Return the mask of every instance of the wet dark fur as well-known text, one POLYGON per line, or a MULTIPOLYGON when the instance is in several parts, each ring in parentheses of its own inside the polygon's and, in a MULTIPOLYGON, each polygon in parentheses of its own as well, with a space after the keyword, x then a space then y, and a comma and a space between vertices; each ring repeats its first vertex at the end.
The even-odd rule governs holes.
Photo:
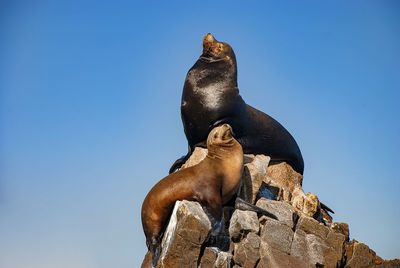
POLYGON ((262 154, 270 156, 273 162, 285 161, 299 173, 303 174, 304 164, 300 150, 296 142, 289 132, 279 123, 268 115, 245 103, 239 93, 237 85, 237 70, 235 54, 230 46, 225 43, 220 43, 214 39, 214 43, 224 44, 224 51, 219 55, 215 54, 210 47, 211 45, 205 43, 203 53, 187 74, 182 94, 181 113, 185 134, 188 141, 188 151, 187 155, 177 160, 171 168, 170 174, 178 168, 188 159, 196 146, 204 147, 209 132, 216 126, 226 123, 232 126, 236 138, 243 147, 244 153, 251 154, 262 154))

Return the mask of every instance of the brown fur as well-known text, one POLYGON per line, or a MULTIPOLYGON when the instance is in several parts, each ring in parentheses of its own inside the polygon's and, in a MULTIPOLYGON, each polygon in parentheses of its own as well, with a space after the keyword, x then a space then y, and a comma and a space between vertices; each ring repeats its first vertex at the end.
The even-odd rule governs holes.
POLYGON ((218 222, 222 220, 222 205, 228 202, 237 192, 243 168, 243 153, 241 145, 231 136, 231 127, 225 123, 224 125, 214 128, 210 133, 207 140, 208 153, 205 159, 196 165, 171 174, 159 181, 150 191, 143 202, 142 209, 142 222, 147 245, 152 254, 153 260, 153 265, 155 265, 160 254, 160 246, 162 236, 176 200, 185 200, 198 201, 214 219, 218 222))

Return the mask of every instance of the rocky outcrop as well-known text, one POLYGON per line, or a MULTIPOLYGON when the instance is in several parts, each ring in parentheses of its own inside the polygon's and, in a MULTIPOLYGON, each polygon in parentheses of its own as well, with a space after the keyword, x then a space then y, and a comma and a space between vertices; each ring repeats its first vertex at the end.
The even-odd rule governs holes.
MULTIPOLYGON (((245 155, 245 164, 241 187, 237 195, 246 201, 275 215, 275 219, 263 215, 257 212, 234 208, 234 204, 224 207, 224 214, 225 222, 223 231, 217 236, 211 236, 211 225, 207 216, 197 202, 183 201, 176 202, 171 218, 163 237, 162 246, 162 252, 157 267, 199 267, 204 268, 213 267, 230 268, 249 267, 253 268, 272 267, 400 267, 400 259, 388 261, 383 260, 364 244, 355 240, 349 241, 349 226, 345 223, 333 223, 326 206, 322 205, 315 194, 305 193, 302 188, 302 176, 285 163, 269 165, 270 158, 262 155, 245 155)), ((201 161, 206 155, 206 149, 196 148, 191 158, 186 162, 184 167, 194 165, 201 161)), ((142 264, 143 268, 151 267, 151 255, 147 253, 142 264)))
POLYGON ((400 267, 400 259, 388 260, 383 260, 372 250, 366 245, 355 240, 351 240, 353 241, 345 243, 345 255, 347 262, 345 268, 362 267, 383 267, 387 268, 392 267, 400 267))
MULTIPOLYGON (((211 230, 211 224, 199 203, 194 202, 185 201, 177 201, 171 216, 170 220, 163 237, 161 255, 157 267, 196 267, 198 257, 200 254, 202 245, 208 236, 211 230)), ((142 267, 152 267, 151 262, 151 257, 149 253, 147 253, 144 261, 142 267)))

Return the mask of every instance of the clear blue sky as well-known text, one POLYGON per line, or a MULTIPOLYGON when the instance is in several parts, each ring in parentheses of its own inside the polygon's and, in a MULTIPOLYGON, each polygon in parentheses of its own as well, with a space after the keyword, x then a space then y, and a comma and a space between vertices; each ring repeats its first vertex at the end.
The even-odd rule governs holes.
POLYGON ((274 117, 292 133, 301 148, 305 162, 304 189, 318 195, 321 200, 335 211, 334 220, 349 223, 351 236, 367 244, 383 258, 400 257, 400 194, 399 172, 400 150, 400 4, 396 1, 289 1, 233 3, 226 1, 170 2, 141 4, 130 1, 4 1, 0 5, 0 268, 48 267, 139 267, 146 250, 140 219, 140 206, 149 189, 164 176, 175 159, 186 153, 186 142, 180 118, 180 98, 186 73, 201 53, 203 35, 211 31, 218 40, 229 42, 237 54, 239 90, 246 102, 274 117))

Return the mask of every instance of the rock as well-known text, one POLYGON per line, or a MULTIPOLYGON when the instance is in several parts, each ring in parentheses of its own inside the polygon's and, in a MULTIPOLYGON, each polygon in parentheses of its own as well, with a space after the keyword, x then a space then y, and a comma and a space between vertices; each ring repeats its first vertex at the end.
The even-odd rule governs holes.
POLYGON ((199 203, 183 200, 185 201, 177 201, 173 210, 170 221, 165 232, 162 242, 162 250, 160 260, 157 267, 197 267, 197 262, 201 247, 211 230, 211 224, 199 203))
POLYGON ((296 230, 298 229, 302 230, 306 233, 309 234, 313 234, 323 239, 326 239, 329 232, 329 228, 320 223, 316 220, 310 217, 302 216, 298 221, 296 228, 296 230))
POLYGON ((357 242, 358 241, 353 240, 352 242, 346 244, 346 252, 347 262, 345 267, 349 268, 354 267, 364 267, 371 266, 374 264, 374 260, 376 255, 373 251, 372 253, 369 248, 365 244, 357 242))
POLYGON ((379 265, 374 266, 374 267, 385 268, 399 268, 400 266, 400 259, 396 259, 398 258, 391 260, 385 260, 379 265))
POLYGON ((221 251, 217 248, 213 247, 206 247, 202 256, 201 259, 199 267, 202 268, 230 268, 231 266, 232 254, 225 252, 221 251))
POLYGON ((255 265, 259 259, 260 255, 260 237, 257 235, 253 233, 249 233, 240 243, 235 244, 234 251, 233 259, 235 263, 240 265, 242 267, 247 267, 251 268, 255 266, 255 265))
POLYGON ((257 214, 256 212, 250 211, 235 210, 235 211, 232 216, 230 221, 229 232, 232 241, 237 242, 241 240, 246 234, 250 232, 257 233, 259 232, 259 223, 258 219, 257 214))
MULTIPOLYGON (((349 226, 345 223, 332 223, 332 217, 328 214, 329 208, 319 202, 318 198, 315 194, 309 193, 305 194, 301 186, 302 182, 302 176, 294 171, 288 164, 282 163, 269 166, 269 157, 258 155, 244 155, 245 168, 240 189, 240 196, 245 200, 275 215, 277 220, 272 219, 263 215, 258 218, 257 213, 245 209, 252 209, 249 205, 231 207, 225 205, 223 212, 225 220, 224 227, 218 235, 210 235, 211 225, 206 215, 198 203, 186 201, 177 201, 162 242, 162 253, 157 267, 199 267, 203 268, 214 267, 222 268, 269 267, 400 267, 400 259, 383 260, 372 250, 368 246, 354 240, 349 242, 349 226)), ((206 155, 207 149, 196 148, 193 154, 185 164, 183 168, 198 164, 206 155)), ((146 268, 151 267, 151 254, 147 252, 141 267, 146 268)))
POLYGON ((148 251, 145 256, 143 261, 141 265, 141 268, 150 268, 154 267, 152 265, 152 257, 150 251, 148 251))
POLYGON ((345 241, 349 241, 349 227, 347 223, 341 223, 335 222, 331 224, 331 228, 334 232, 343 234, 345 237, 345 241))
POLYGON ((345 235, 344 235, 340 233, 336 233, 332 231, 333 232, 329 232, 326 241, 324 241, 329 248, 329 254, 331 254, 334 261, 332 262, 336 267, 336 264, 340 264, 343 262, 344 244, 344 243, 346 239, 345 235))
POLYGON ((258 155, 253 158, 251 162, 244 165, 244 170, 242 180, 242 185, 239 191, 240 193, 240 197, 247 202, 254 204, 260 187, 266 175, 268 166, 270 159, 270 157, 262 155, 258 155))
POLYGON ((230 268, 231 266, 232 256, 233 258, 232 254, 231 254, 227 252, 220 251, 218 254, 215 265, 215 267, 220 268, 230 268))
POLYGON ((303 213, 308 216, 311 217, 315 217, 315 216, 320 209, 320 204, 318 199, 316 195, 311 193, 307 193, 305 197, 304 202, 303 213))
POLYGON ((314 268, 317 263, 326 267, 332 267, 341 266, 343 263, 343 245, 345 241, 345 235, 332 231, 327 227, 310 217, 301 217, 296 225, 296 229, 290 251, 291 255, 298 257, 305 261, 314 268))
POLYGON ((289 190, 291 193, 296 187, 300 187, 302 186, 302 182, 303 176, 295 171, 294 171, 292 167, 285 162, 280 162, 282 163, 270 165, 267 170, 267 176, 272 178, 273 180, 282 184, 286 186, 289 190))
POLYGON ((342 252, 344 239, 344 235, 331 232, 333 233, 333 237, 327 240, 325 240, 320 237, 313 234, 307 234, 302 230, 298 229, 295 233, 291 247, 291 255, 299 258, 305 262, 309 266, 315 267, 317 264, 322 265, 325 267, 335 267, 340 266, 342 259, 342 252), (334 236, 336 235, 340 237, 334 236))
POLYGON ((312 266, 319 264, 323 265, 325 264, 325 260, 327 256, 324 256, 324 252, 328 251, 327 250, 327 246, 323 243, 323 240, 319 237, 313 234, 309 234, 305 236, 306 240, 307 250, 308 254, 309 262, 312 266))
POLYGON ((296 208, 298 210, 302 212, 304 207, 305 194, 301 187, 296 187, 292 193, 292 197, 291 200, 292 206, 296 208))
POLYGON ((307 249, 306 234, 303 230, 297 229, 294 234, 291 246, 290 255, 298 257, 307 262, 309 261, 307 249))
POLYGON ((272 193, 273 193, 274 200, 282 201, 282 200, 286 201, 290 201, 292 198, 292 193, 282 182, 278 182, 276 181, 272 178, 268 176, 266 176, 263 181, 263 183, 261 187, 263 187, 262 190, 267 189, 272 193))
POLYGON ((305 194, 302 188, 300 187, 296 187, 292 193, 292 195, 291 202, 293 207, 302 212, 305 216, 312 217, 319 220, 321 222, 323 219, 323 215, 321 211, 321 206, 318 198, 315 194, 309 193, 305 194))
POLYGON ((267 243, 261 242, 260 252, 261 258, 256 268, 260 268, 271 267, 277 268, 298 267, 309 267, 305 261, 298 257, 288 254, 277 249, 270 247, 267 243))
POLYGON ((293 228, 298 217, 293 207, 289 204, 285 202, 278 201, 265 199, 266 198, 262 198, 257 201, 256 205, 261 208, 264 209, 273 214, 277 217, 279 221, 287 225, 291 228, 293 228))
POLYGON ((214 268, 217 256, 217 253, 215 249, 210 247, 206 247, 201 258, 200 264, 200 268, 214 268))
POLYGON ((189 158, 181 168, 182 169, 190 167, 195 165, 202 161, 206 156, 208 151, 207 149, 198 147, 195 147, 195 149, 192 154, 189 158))
POLYGON ((290 251, 294 233, 291 227, 284 223, 271 219, 267 219, 262 226, 262 230, 260 235, 262 242, 268 245, 273 248, 277 249, 287 254, 290 254, 290 251))
MULTIPOLYGON (((394 262, 386 261, 385 265, 384 262, 381 258, 377 256, 375 252, 366 245, 355 240, 350 241, 352 242, 346 242, 345 247, 345 255, 347 259, 346 265, 344 266, 345 268, 360 267, 382 267, 384 266, 391 267, 387 265, 396 265, 396 260, 392 260, 394 262)), ((398 266, 391 266, 394 267, 400 267, 398 266)))

